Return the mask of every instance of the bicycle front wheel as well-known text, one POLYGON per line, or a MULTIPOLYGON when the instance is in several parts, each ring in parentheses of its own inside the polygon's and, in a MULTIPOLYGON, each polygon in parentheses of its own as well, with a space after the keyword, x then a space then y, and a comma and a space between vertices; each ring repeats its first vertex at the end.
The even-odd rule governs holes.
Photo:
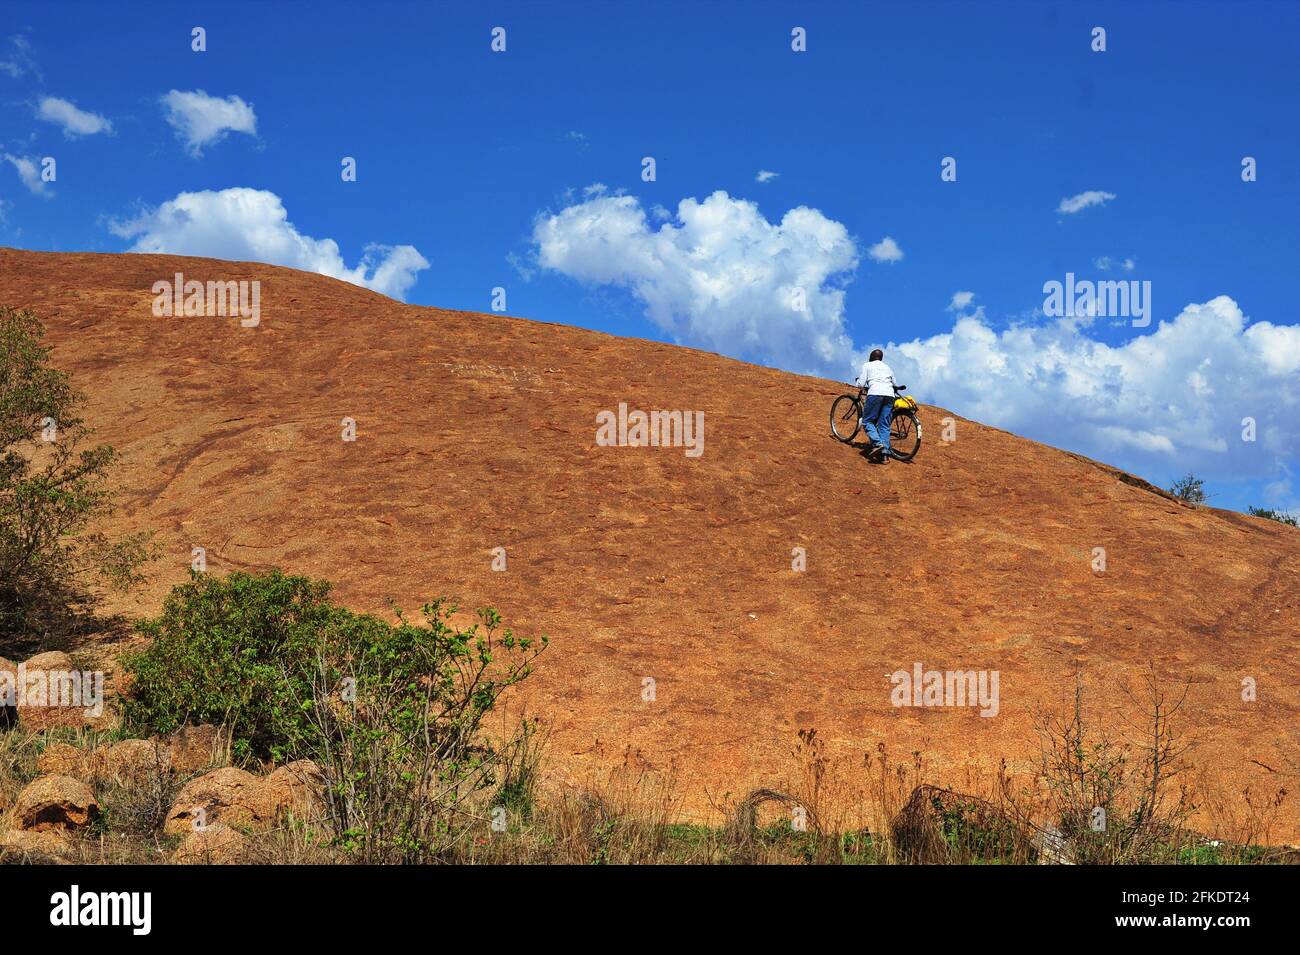
POLYGON ((831 430, 834 437, 845 443, 850 443, 860 430, 862 410, 857 398, 852 395, 846 394, 838 397, 833 404, 830 415, 831 430))
POLYGON ((890 437, 892 456, 903 461, 909 461, 914 458, 921 444, 922 432, 921 424, 914 412, 895 412, 891 422, 890 437))

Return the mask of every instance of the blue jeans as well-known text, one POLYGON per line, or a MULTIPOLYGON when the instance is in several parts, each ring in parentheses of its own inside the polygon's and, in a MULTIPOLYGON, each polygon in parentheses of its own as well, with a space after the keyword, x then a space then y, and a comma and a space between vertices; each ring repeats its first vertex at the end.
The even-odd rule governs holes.
POLYGON ((894 396, 868 395, 863 397, 863 414, 862 423, 868 437, 874 445, 880 445, 885 455, 890 454, 890 429, 893 413, 894 396))

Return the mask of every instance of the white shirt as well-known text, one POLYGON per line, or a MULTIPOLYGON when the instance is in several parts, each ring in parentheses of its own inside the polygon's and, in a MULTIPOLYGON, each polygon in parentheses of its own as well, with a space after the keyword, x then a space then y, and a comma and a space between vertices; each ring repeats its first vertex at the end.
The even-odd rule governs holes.
POLYGON ((858 380, 867 385, 867 395, 894 396, 895 381, 892 370, 883 360, 865 362, 858 380))

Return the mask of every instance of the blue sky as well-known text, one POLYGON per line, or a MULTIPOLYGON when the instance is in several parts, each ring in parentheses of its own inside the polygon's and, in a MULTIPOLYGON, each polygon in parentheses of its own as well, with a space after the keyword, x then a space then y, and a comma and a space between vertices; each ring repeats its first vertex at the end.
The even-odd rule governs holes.
POLYGON ((708 348, 766 364, 850 379, 864 349, 880 344, 921 400, 1119 465, 1164 485, 1189 469, 1206 476, 1217 505, 1300 507, 1300 327, 1290 282, 1300 238, 1296 63, 1300 61, 1300 3, 1141 3, 1113 4, 980 3, 836 4, 629 3, 243 4, 55 3, 10 8, 0 29, 0 244, 43 250, 152 250, 276 261, 345 276, 418 304, 487 311, 499 285, 512 314, 708 348), (1082 279, 1151 282, 1151 326, 1105 315, 1068 322, 1043 314, 1045 284, 1070 272, 1082 279), (58 162, 55 182, 34 179, 45 156, 58 162), (341 157, 357 158, 357 182, 340 180, 341 157), (191 51, 191 27, 207 29, 207 52, 191 51), (806 311, 791 310, 790 286, 806 287, 806 311), (506 52, 489 49, 494 26, 506 28, 506 52), (941 181, 940 161, 956 158, 957 181, 941 181), (1257 181, 1241 181, 1244 156, 1257 159, 1257 181), (791 50, 793 27, 807 29, 807 51, 791 50), (1242 441, 1242 418, 1256 419, 1256 441, 1242 441), (644 156, 655 157, 655 182, 642 181, 644 156), (1106 51, 1091 50, 1096 26, 1106 29, 1106 51))

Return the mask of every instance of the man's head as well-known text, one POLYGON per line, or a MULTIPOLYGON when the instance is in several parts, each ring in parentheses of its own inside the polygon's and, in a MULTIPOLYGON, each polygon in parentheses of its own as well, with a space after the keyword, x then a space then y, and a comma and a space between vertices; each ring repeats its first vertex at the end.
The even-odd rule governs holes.
POLYGON ((875 349, 870 353, 869 360, 872 361, 879 361, 883 360, 883 351, 880 349, 875 349))

